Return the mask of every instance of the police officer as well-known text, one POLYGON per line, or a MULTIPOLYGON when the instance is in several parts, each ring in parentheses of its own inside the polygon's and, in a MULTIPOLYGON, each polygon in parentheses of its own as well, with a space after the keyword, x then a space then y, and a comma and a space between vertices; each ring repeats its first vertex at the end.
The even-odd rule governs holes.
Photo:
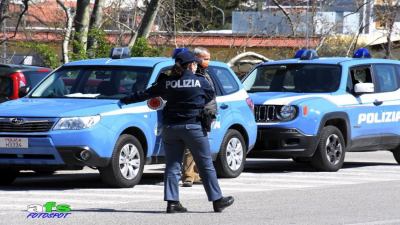
POLYGON ((166 166, 164 176, 164 200, 168 202, 167 207, 167 213, 179 213, 188 211, 181 204, 179 200, 179 182, 181 174, 181 166, 184 152, 186 145, 191 151, 199 171, 209 201, 213 201, 213 208, 215 212, 220 212, 225 208, 233 204, 234 200, 232 196, 223 197, 218 182, 211 156, 207 133, 202 127, 199 115, 206 103, 213 99, 215 93, 213 89, 203 76, 193 74, 197 69, 198 60, 192 52, 186 51, 178 54, 175 59, 174 74, 158 82, 148 89, 143 92, 137 92, 127 97, 121 99, 121 103, 127 104, 145 100, 153 97, 162 96, 167 102, 163 110, 163 115, 164 125, 163 136, 164 148, 166 156, 166 166))
MULTIPOLYGON (((189 149, 186 149, 183 161, 183 168, 182 175, 183 187, 191 187, 195 183, 202 183, 198 172, 198 169, 193 159, 193 157, 189 149)), ((213 82, 207 70, 209 61, 211 56, 209 50, 205 48, 201 47, 196 47, 193 51, 195 57, 201 60, 198 66, 196 73, 197 74, 204 76, 209 83, 214 88, 213 82)), ((205 109, 210 116, 214 119, 216 118, 217 110, 217 105, 215 96, 214 94, 214 98, 205 105, 205 109)))

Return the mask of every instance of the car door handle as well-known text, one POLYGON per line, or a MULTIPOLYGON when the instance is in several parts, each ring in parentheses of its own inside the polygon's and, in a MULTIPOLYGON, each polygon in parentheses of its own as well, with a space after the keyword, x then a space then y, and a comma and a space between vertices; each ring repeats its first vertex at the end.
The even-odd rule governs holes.
POLYGON ((376 100, 372 103, 376 106, 378 106, 382 104, 384 102, 382 101, 376 100))
POLYGON ((219 107, 222 109, 227 109, 229 106, 227 104, 223 104, 219 107))

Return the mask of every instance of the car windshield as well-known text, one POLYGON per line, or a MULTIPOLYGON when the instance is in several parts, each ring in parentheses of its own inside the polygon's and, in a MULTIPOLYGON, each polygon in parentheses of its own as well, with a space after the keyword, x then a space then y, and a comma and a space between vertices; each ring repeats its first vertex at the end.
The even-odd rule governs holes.
POLYGON ((333 92, 337 90, 340 84, 341 74, 340 66, 336 65, 308 64, 286 64, 284 65, 275 65, 259 66, 248 75, 243 82, 245 89, 249 92, 289 92, 312 93, 316 93, 333 92))
POLYGON ((127 95, 127 94, 145 89, 149 80, 151 74, 152 68, 148 67, 105 67, 97 66, 95 67, 65 67, 58 70, 53 73, 48 77, 31 93, 29 97, 36 98, 90 98, 113 99, 118 99, 127 95))

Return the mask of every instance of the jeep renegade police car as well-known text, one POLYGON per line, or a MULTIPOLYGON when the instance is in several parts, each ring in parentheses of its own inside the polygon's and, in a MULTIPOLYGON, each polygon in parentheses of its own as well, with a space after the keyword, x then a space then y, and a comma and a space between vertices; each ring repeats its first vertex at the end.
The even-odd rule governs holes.
POLYGON ((368 58, 369 54, 365 49, 361 49, 355 53, 356 58, 318 58, 314 52, 309 50, 301 52, 297 58, 264 63, 259 65, 244 78, 243 82, 255 105, 255 115, 258 128, 258 136, 256 146, 252 152, 253 156, 292 158, 296 161, 310 161, 315 168, 322 171, 338 171, 342 166, 346 151, 365 151, 386 149, 392 151, 396 160, 400 163, 400 66, 400 61, 368 58))
MULTIPOLYGON (((80 168, 85 165, 99 169, 102 179, 113 187, 132 187, 140 181, 145 163, 157 162, 164 153, 160 136, 162 115, 159 108, 155 108, 162 105, 159 99, 127 105, 119 105, 119 99, 134 91, 143 90, 156 81, 161 73, 168 73, 175 62, 170 58, 128 58, 116 59, 115 56, 126 56, 120 48, 112 58, 98 59, 71 62, 61 67, 52 73, 35 88, 26 97, 0 105, 0 164, 1 170, 0 183, 4 184, 11 183, 22 169, 33 169, 37 166, 50 168, 80 168)), ((209 134, 211 150, 215 160, 217 173, 224 177, 236 177, 242 172, 247 152, 252 149, 256 141, 257 127, 253 112, 253 105, 242 85, 233 72, 226 64, 219 62, 210 62, 209 72, 215 84, 219 114, 209 134)))

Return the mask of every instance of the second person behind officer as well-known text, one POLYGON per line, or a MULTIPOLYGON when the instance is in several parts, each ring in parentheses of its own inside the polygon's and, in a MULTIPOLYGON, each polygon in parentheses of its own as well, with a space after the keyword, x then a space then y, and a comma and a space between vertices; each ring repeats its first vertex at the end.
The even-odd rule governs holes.
MULTIPOLYGON (((195 183, 202 183, 198 171, 198 169, 193 159, 193 156, 188 148, 185 152, 183 163, 182 180, 183 184, 181 185, 184 187, 191 187, 195 183)), ((212 87, 215 93, 214 85, 212 80, 209 74, 207 69, 211 55, 208 49, 201 47, 196 47, 193 51, 196 58, 197 58, 201 61, 198 66, 196 73, 198 75, 202 75, 209 83, 212 87)), ((211 101, 207 102, 204 109, 209 116, 211 120, 207 122, 211 122, 216 118, 217 110, 217 104, 216 99, 214 94, 214 98, 211 101)), ((207 128, 211 126, 211 124, 207 124, 207 128)))
POLYGON ((148 89, 143 92, 137 92, 120 100, 125 104, 142 101, 153 97, 162 96, 167 102, 163 110, 163 120, 164 124, 163 137, 164 146, 166 161, 166 166, 164 176, 164 200, 168 202, 167 209, 167 213, 185 212, 188 210, 180 204, 179 197, 179 182, 181 175, 181 166, 185 147, 189 148, 199 169, 200 176, 209 201, 213 201, 213 208, 215 212, 220 212, 225 208, 231 205, 234 201, 233 197, 223 197, 220 189, 212 159, 206 130, 202 127, 199 115, 206 103, 212 100, 215 94, 213 89, 206 79, 202 76, 193 74, 197 69, 197 60, 192 52, 181 52, 176 57, 172 75, 167 78, 161 80, 148 89))

